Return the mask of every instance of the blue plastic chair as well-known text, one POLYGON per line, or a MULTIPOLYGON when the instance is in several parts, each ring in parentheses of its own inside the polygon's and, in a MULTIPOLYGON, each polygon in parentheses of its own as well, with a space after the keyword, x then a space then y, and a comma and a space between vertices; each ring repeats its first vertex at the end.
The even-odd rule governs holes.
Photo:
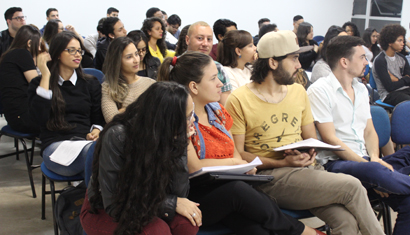
POLYGON ((318 35, 317 35, 313 37, 313 40, 317 42, 319 43, 317 44, 321 44, 319 42, 323 41, 324 40, 324 36, 318 35))
POLYGON ((84 68, 83 71, 86 75, 87 74, 91 75, 95 77, 99 80, 100 84, 104 82, 105 78, 105 76, 103 72, 97 69, 91 68, 84 68))
POLYGON ((391 130, 390 124, 390 120, 388 114, 385 109, 379 106, 371 106, 371 112, 373 124, 377 133, 379 140, 379 148, 383 147, 384 146, 389 142, 391 130))
POLYGON ((95 140, 89 148, 86 156, 85 167, 85 177, 84 182, 85 180, 85 184, 88 188, 88 184, 90 180, 90 178, 92 174, 92 170, 93 156, 95 148, 96 143, 95 140))
POLYGON ((55 186, 54 182, 64 182, 79 181, 84 179, 82 175, 80 174, 74 176, 70 176, 68 177, 59 175, 51 171, 45 166, 44 161, 41 165, 42 177, 42 215, 41 219, 45 221, 45 195, 47 194, 51 194, 53 216, 54 234, 58 235, 58 228, 54 212, 55 211, 56 193, 60 193, 64 190, 55 190, 55 186), (50 187, 50 191, 46 191, 45 188, 46 183, 46 179, 50 180, 49 181, 50 187))
POLYGON ((393 111, 391 119, 391 137, 393 142, 397 144, 398 149, 399 145, 410 144, 410 124, 409 120, 410 114, 410 101, 406 101, 399 103, 393 110, 393 111))
MULTIPOLYGON (((374 103, 390 111, 394 108, 394 106, 383 102, 382 103, 381 99, 379 99, 374 102, 374 103)), ((377 93, 377 86, 373 76, 373 72, 370 72, 369 83, 376 93, 377 93)))

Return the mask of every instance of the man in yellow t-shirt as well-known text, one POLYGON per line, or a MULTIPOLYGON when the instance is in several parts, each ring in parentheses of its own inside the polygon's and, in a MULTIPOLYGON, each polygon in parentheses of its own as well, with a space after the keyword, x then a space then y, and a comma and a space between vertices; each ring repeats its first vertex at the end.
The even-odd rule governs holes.
POLYGON ((316 138, 316 132, 308 98, 304 88, 298 84, 294 84, 297 71, 301 66, 298 60, 299 54, 312 49, 312 47, 305 47, 299 48, 296 36, 292 31, 280 31, 265 34, 258 43, 259 58, 255 61, 251 78, 252 82, 235 90, 228 98, 226 106, 234 121, 231 131, 237 148, 244 160, 251 161, 258 156, 263 163, 259 168, 259 174, 268 174, 274 176, 274 181, 258 187, 263 191, 275 199, 280 207, 295 210, 309 210, 329 225, 332 229, 332 234, 384 234, 373 212, 365 190, 357 179, 348 175, 326 172, 321 168, 316 170, 312 165, 316 155, 314 148, 304 154, 294 149, 276 153, 271 149, 309 138, 316 138))

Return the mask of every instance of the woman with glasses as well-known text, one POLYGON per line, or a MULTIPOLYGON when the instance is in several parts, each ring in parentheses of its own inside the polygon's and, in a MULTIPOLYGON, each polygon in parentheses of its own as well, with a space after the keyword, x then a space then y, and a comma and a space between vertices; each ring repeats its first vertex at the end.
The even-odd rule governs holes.
POLYGON ((29 98, 30 113, 41 129, 40 138, 42 142, 42 148, 41 152, 45 166, 50 170, 60 175, 67 176, 71 176, 79 174, 83 174, 86 154, 91 143, 87 142, 77 142, 81 140, 96 141, 105 123, 101 110, 101 86, 98 80, 83 73, 80 63, 84 54, 84 47, 80 38, 72 32, 65 31, 57 34, 51 42, 49 50, 51 60, 48 64, 48 70, 45 66, 45 63, 40 65, 45 71, 41 73, 43 75, 33 79, 29 86, 28 92, 29 98), (50 157, 57 150, 60 145, 71 148, 71 154, 67 155, 63 162, 50 157), (71 140, 71 142, 65 142, 71 140))
MULTIPOLYGON (((210 56, 197 52, 187 52, 179 57, 166 58, 160 68, 159 75, 159 80, 176 82, 187 87, 194 102, 195 132, 191 137, 188 147, 188 169, 190 174, 204 167, 214 166, 238 165, 247 163, 236 150, 230 129, 233 124, 233 119, 222 105, 218 103, 221 95, 222 82, 218 79, 216 65, 210 56)), ((253 187, 242 181, 231 181, 224 184, 202 184, 196 186, 192 178, 189 199, 198 203, 202 213, 202 222, 204 226, 221 223, 230 228, 236 235, 246 235, 253 234, 264 235, 275 234, 308 234, 317 235, 316 231, 293 218, 282 213, 277 204, 262 192, 256 191, 253 187)), ((246 174, 256 174, 255 168, 246 174)))
POLYGON ((380 47, 376 44, 378 44, 378 40, 379 34, 375 28, 371 27, 365 30, 363 35, 363 39, 365 43, 365 45, 363 45, 364 50, 365 48, 365 53, 366 57, 369 62, 369 66, 372 67, 374 58, 378 55, 381 51, 380 47))
POLYGON ((127 36, 128 37, 132 39, 137 48, 140 59, 140 64, 139 69, 137 75, 151 78, 155 80, 157 79, 157 75, 158 69, 161 63, 159 59, 155 57, 152 56, 148 48, 148 40, 145 34, 140 30, 134 30, 130 32, 129 32, 127 36))
POLYGON ((318 43, 314 40, 313 39, 313 26, 309 23, 305 22, 301 22, 303 23, 300 23, 297 32, 297 37, 299 44, 300 47, 307 46, 313 46, 313 49, 309 51, 302 53, 299 54, 299 61, 301 65, 301 67, 305 70, 311 71, 313 66, 312 64, 314 63, 318 55, 318 49, 319 51, 318 43))
POLYGON ((148 48, 151 55, 158 58, 162 64, 164 58, 168 57, 172 57, 176 54, 174 51, 170 51, 167 49, 165 40, 166 36, 166 32, 164 22, 159 18, 155 17, 151 17, 144 20, 143 25, 141 29, 145 34, 148 38, 148 48))
POLYGON ((44 70, 44 67, 39 66, 42 59, 49 56, 45 49, 44 43, 42 42, 41 35, 38 29, 30 25, 24 25, 18 31, 9 49, 2 56, 0 60, 0 98, 6 120, 12 129, 17 131, 29 133, 35 133, 39 132, 39 126, 31 120, 29 112, 28 99, 27 91, 31 80, 39 75, 39 73, 36 67, 36 65, 43 74, 44 70))
POLYGON ((150 86, 156 81, 147 77, 137 75, 140 65, 140 57, 136 45, 132 39, 128 37, 121 37, 113 40, 109 45, 105 61, 103 67, 103 71, 105 75, 105 80, 102 86, 102 94, 101 107, 106 123, 110 122, 114 116, 125 111, 126 107, 132 103, 150 86))

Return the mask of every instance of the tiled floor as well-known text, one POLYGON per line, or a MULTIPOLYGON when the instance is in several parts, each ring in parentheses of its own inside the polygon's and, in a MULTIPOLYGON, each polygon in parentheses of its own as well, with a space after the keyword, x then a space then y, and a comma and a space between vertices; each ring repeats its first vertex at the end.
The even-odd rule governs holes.
MULTIPOLYGON (((39 168, 34 170, 33 173, 37 196, 37 198, 33 198, 32 195, 25 163, 24 156, 20 154, 20 159, 18 162, 14 156, 0 159, 0 235, 5 234, 32 234, 34 235, 53 234, 53 230, 51 206, 51 200, 49 195, 46 196, 46 220, 41 220, 41 171, 39 168)), ((7 153, 13 151, 14 142, 11 138, 5 137, 1 137, 0 142, 0 154, 7 153)), ((315 217, 311 219, 303 220, 304 223, 312 227, 319 227, 324 223, 315 217)), ((37 147, 34 158, 34 164, 41 164, 42 160, 39 154, 39 149, 37 147)), ((5 118, 0 117, 0 128, 6 124, 5 118)), ((56 187, 61 188, 67 186, 64 182, 56 185, 56 187)), ((396 215, 393 211, 392 216, 395 222, 396 215)))

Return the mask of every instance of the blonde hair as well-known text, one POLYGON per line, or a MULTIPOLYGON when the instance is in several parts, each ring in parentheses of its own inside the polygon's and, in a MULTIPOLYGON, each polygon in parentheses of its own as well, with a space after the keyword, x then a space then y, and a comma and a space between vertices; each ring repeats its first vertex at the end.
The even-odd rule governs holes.
POLYGON ((199 21, 194 23, 189 27, 187 35, 190 36, 191 36, 192 32, 196 26, 199 26, 210 27, 209 24, 205 23, 207 22, 201 21, 199 21))

